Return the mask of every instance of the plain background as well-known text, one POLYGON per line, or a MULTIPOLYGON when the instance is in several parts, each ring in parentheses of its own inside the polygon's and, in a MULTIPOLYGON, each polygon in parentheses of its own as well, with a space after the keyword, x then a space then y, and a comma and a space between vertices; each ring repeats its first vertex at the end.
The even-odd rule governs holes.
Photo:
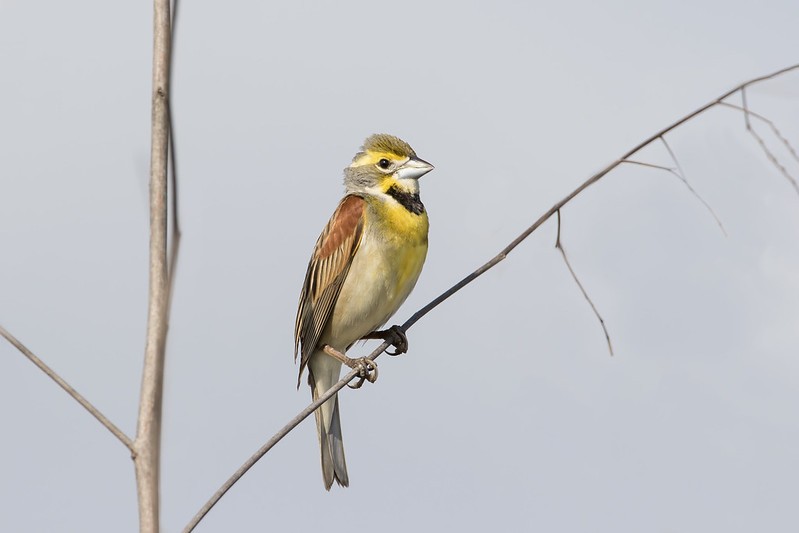
MULTIPOLYGON (((601 330, 554 248, 554 220, 540 229, 501 264, 410 329, 410 354, 382 359, 378 383, 342 394, 342 420, 352 487, 323 491, 314 422, 306 420, 230 491, 197 531, 386 531, 708 532, 797 531, 799 491, 799 197, 748 134, 738 111, 717 108, 668 136, 689 179, 725 223, 726 239, 702 204, 671 174, 635 165, 615 171, 564 209, 563 244, 609 327, 617 354, 609 358, 601 330)), ((227 476, 311 399, 305 384, 297 392, 292 333, 297 298, 313 243, 341 196, 341 172, 366 136, 377 131, 400 135, 437 168, 420 182, 431 220, 430 253, 418 287, 395 318, 399 322, 492 256, 562 196, 639 141, 743 81, 797 62, 799 2, 597 2, 182 2, 180 7, 173 90, 184 234, 168 345, 163 444, 162 530, 178 532, 227 476)), ((35 2, 3 0, 0 15, 0 321, 130 435, 134 434, 146 319, 152 6, 149 2, 35 2)), ((134 473, 126 449, 6 342, 0 342, 0 531, 137 531, 134 473)), ((749 102, 799 144, 799 76, 791 75, 750 89, 749 102)), ((795 176, 799 169, 763 124, 755 124, 795 176)), ((672 165, 661 145, 636 156, 637 160, 672 165)))

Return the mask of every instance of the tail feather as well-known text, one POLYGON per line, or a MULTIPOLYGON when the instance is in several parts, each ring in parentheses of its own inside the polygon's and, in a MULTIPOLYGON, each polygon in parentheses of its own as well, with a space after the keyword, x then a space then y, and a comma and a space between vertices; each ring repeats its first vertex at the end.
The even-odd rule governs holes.
POLYGON ((330 429, 328 435, 328 446, 334 469, 336 481, 342 486, 347 487, 349 483, 344 452, 339 412, 338 398, 337 395, 332 399, 336 402, 333 410, 330 429))
MULTIPOLYGON (((338 399, 336 394, 316 410, 315 415, 320 446, 322 472, 326 490, 330 490, 334 481, 346 488, 349 484, 341 429, 338 399)), ((340 363, 331 366, 329 360, 335 361, 325 354, 321 354, 323 364, 315 365, 312 357, 309 365, 310 369, 309 378, 313 400, 317 399, 337 381, 340 368, 340 363), (333 366, 335 366, 335 372, 331 372, 333 366)))

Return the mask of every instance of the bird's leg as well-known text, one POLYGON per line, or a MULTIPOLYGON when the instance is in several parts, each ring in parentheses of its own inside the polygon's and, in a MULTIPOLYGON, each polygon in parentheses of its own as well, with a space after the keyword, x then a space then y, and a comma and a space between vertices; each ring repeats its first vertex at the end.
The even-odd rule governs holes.
POLYGON ((395 348, 395 352, 386 351, 387 354, 394 356, 406 353, 408 349, 408 341, 406 333, 402 327, 398 325, 395 325, 385 330, 373 331, 362 338, 365 339, 380 339, 385 341, 395 348))
POLYGON ((351 388, 357 389, 363 385, 364 381, 375 382, 378 376, 378 368, 376 362, 366 357, 354 358, 350 358, 344 354, 329 345, 325 344, 323 347, 323 352, 351 368, 359 371, 359 381, 354 385, 347 385, 351 388))

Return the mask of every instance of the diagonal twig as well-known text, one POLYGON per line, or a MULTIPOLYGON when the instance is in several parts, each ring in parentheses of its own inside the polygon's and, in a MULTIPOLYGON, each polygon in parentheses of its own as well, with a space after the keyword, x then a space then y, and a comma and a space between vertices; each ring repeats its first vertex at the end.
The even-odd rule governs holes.
MULTIPOLYGON (((273 447, 306 418, 312 414, 316 409, 333 396, 359 375, 359 369, 354 369, 346 375, 317 399, 306 407, 271 438, 239 467, 212 496, 196 514, 184 529, 182 533, 190 533, 233 485, 273 447)), ((367 357, 373 361, 390 345, 384 341, 380 346, 367 357)))
POLYGON ((135 453, 133 443, 131 439, 61 377, 4 328, 0 325, 0 335, 15 347, 43 372, 54 381, 66 392, 82 406, 104 426, 121 442, 130 450, 132 454, 135 453))
MULTIPOLYGON (((673 153, 669 148, 669 152, 677 165, 678 165, 677 170, 672 168, 650 163, 627 159, 623 160, 622 163, 633 164, 665 171, 677 177, 686 187, 693 196, 702 203, 714 219, 725 237, 728 236, 723 224, 709 204, 700 196, 685 178, 673 153)), ((661 140, 665 143, 665 141, 661 136, 661 140)))
POLYGON ((614 355, 610 336, 604 320, 584 287, 577 276, 571 265, 561 241, 561 214, 559 209, 557 212, 557 235, 555 247, 560 253, 566 265, 568 270, 581 292, 583 296, 588 303, 599 322, 604 332, 610 355, 614 355))
MULTIPOLYGON (((795 161, 799 162, 799 154, 796 149, 777 127, 773 121, 758 113, 750 110, 748 110, 749 116, 753 117, 767 124, 775 135, 782 143, 795 161)), ((720 102, 720 105, 726 107, 738 110, 742 112, 747 112, 746 108, 727 102, 720 102)))
POLYGON ((769 124, 772 130, 780 140, 795 160, 799 161, 799 156, 792 145, 781 133, 776 127, 773 122, 749 110, 746 103, 745 93, 742 90, 742 95, 743 107, 730 104, 726 102, 720 102, 720 105, 742 111, 744 113, 746 128, 747 130, 757 142, 768 159, 790 183, 798 194, 799 192, 799 183, 795 177, 782 165, 774 153, 768 147, 764 140, 751 125, 750 116, 758 118, 769 124))
POLYGON ((743 109, 746 127, 747 131, 754 137, 767 157, 783 175, 792 185, 799 195, 799 184, 796 180, 779 161, 774 153, 770 150, 761 136, 752 128, 750 118, 751 113, 749 110, 747 102, 745 88, 742 88, 741 92, 743 109))
POLYGON ((726 229, 720 219, 710 205, 704 199, 690 184, 675 154, 666 140, 664 136, 660 136, 660 140, 669 154, 673 162, 675 163, 678 173, 674 173, 684 184, 688 189, 705 207, 714 219, 725 237, 728 236, 726 229))
MULTIPOLYGON (((503 260, 523 241, 564 206, 587 188, 598 181, 636 153, 662 136, 720 103, 729 96, 753 84, 768 80, 799 68, 799 63, 766 75, 746 81, 652 135, 631 149, 615 161, 589 178, 541 216, 495 256, 417 311, 400 326, 403 331, 407 330, 436 307, 503 260)), ((266 453, 289 432, 337 392, 358 375, 353 371, 346 375, 316 401, 312 403, 283 428, 260 449, 247 460, 244 465, 225 482, 192 519, 182 532, 189 533, 197 526, 202 519, 230 488, 266 453)), ((385 341, 367 357, 374 360, 389 346, 385 341)))

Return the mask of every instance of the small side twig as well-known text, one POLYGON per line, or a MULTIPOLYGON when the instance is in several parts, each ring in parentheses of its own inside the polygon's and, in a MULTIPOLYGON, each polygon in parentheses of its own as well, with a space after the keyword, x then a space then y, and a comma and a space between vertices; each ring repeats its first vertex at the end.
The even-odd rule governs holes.
MULTIPOLYGON (((677 165, 677 171, 673 168, 667 167, 660 165, 627 159, 623 160, 622 163, 633 164, 647 167, 665 171, 673 175, 679 179, 696 199, 701 202, 714 219, 725 237, 729 236, 728 235, 721 221, 712 208, 698 193, 690 184, 684 176, 674 155, 666 143, 666 147, 677 165)), ((661 138, 665 145, 665 140, 661 138)))
POLYGON ((560 253, 566 265, 568 270, 581 292, 583 296, 588 303, 599 322, 603 330, 609 350, 610 356, 614 355, 610 336, 604 320, 581 282, 575 272, 571 265, 561 241, 561 214, 559 209, 557 212, 557 235, 555 247, 560 253))
POLYGON ((660 136, 660 140, 669 154, 677 169, 677 176, 694 196, 704 205, 716 222, 725 237, 729 236, 728 235, 724 226, 720 219, 710 205, 704 199, 690 184, 687 179, 686 175, 681 166, 675 154, 666 140, 664 136, 660 136))
MULTIPOLYGON (((169 255, 169 267, 168 271, 169 281, 168 291, 170 312, 174 288, 174 281, 182 232, 180 224, 179 209, 177 160, 175 141, 175 125, 173 113, 172 100, 168 99, 167 103, 169 138, 168 148, 171 191, 171 239, 169 255)), ((171 45, 170 50, 171 62, 174 63, 179 0, 172 0, 171 11, 171 45)), ((174 68, 169 68, 169 86, 172 87, 172 83, 174 68)))
POLYGON ((121 430, 54 371, 10 333, 5 328, 0 325, 0 334, 24 355, 43 372, 54 381, 75 400, 82 406, 116 437, 121 443, 125 445, 132 454, 134 453, 133 441, 121 430))
MULTIPOLYGON (((791 155, 794 160, 799 164, 799 154, 796 149, 786 137, 782 133, 773 121, 758 113, 750 110, 748 110, 749 116, 756 118, 769 126, 775 136, 779 139, 786 149, 791 155)), ((729 108, 737 110, 745 113, 748 111, 740 106, 726 102, 720 102, 720 105, 729 108)))
POLYGON ((788 151, 797 162, 799 162, 799 156, 792 145, 781 133, 774 123, 770 120, 749 110, 746 103, 745 92, 742 91, 742 95, 743 107, 725 102, 719 102, 722 106, 742 111, 745 117, 746 129, 759 145, 768 159, 789 182, 799 195, 799 182, 785 167, 767 145, 762 137, 751 125, 750 116, 755 117, 765 122, 769 125, 773 132, 781 141, 788 151))

